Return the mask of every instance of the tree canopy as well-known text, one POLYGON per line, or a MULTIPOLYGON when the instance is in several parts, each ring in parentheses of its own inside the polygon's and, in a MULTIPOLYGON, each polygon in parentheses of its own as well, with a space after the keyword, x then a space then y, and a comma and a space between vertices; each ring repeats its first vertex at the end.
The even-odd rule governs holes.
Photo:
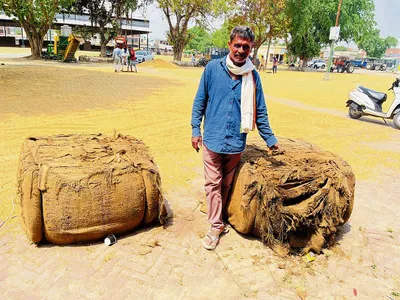
POLYGON ((92 24, 98 26, 97 32, 100 34, 101 54, 102 56, 106 56, 106 46, 108 42, 118 34, 121 34, 120 20, 122 16, 129 14, 129 12, 135 11, 139 6, 146 5, 150 0, 145 0, 138 2, 141 0, 111 0, 107 1, 101 0, 75 0, 69 11, 78 13, 87 12, 89 13, 92 24), (111 27, 107 26, 111 24, 111 27))
POLYGON ((183 50, 190 39, 188 28, 190 22, 201 23, 207 16, 212 14, 214 10, 214 1, 194 0, 157 0, 158 7, 161 9, 169 24, 169 30, 167 34, 168 40, 174 49, 174 59, 180 61, 182 58, 182 54, 183 50))
POLYGON ((368 56, 373 57, 381 58, 385 53, 388 48, 397 47, 398 41, 395 37, 389 36, 384 39, 380 37, 380 31, 377 29, 375 29, 370 32, 361 38, 358 42, 358 46, 362 49, 366 51, 368 56))
MULTIPOLYGON (((291 20, 289 32, 290 32, 290 37, 288 49, 291 53, 299 57, 305 61, 309 58, 319 55, 322 46, 329 44, 329 37, 330 27, 335 25, 338 6, 338 0, 287 0, 287 17, 291 20)), ((339 21, 340 31, 339 41, 359 41, 364 35, 372 30, 376 24, 374 20, 374 5, 373 0, 347 0, 342 3, 339 21)))
POLYGON ((254 56, 256 56, 259 48, 267 41, 276 38, 284 38, 286 37, 289 24, 289 21, 286 15, 286 0, 229 0, 230 4, 228 9, 226 12, 226 16, 229 24, 229 28, 232 28, 237 25, 245 25, 250 27, 253 31, 255 35, 254 48, 254 56))
POLYGON ((226 48, 228 44, 229 40, 230 30, 227 22, 222 23, 222 27, 216 30, 212 33, 211 38, 213 46, 220 48, 226 48))
POLYGON ((189 40, 185 48, 186 49, 191 50, 195 50, 198 52, 204 53, 208 48, 212 46, 212 41, 211 36, 203 27, 199 26, 196 26, 189 29, 188 28, 188 32, 189 40))
POLYGON ((53 24, 56 13, 60 12, 65 7, 69 6, 74 0, 40 0, 36 1, 16 0, 0 0, 0 10, 4 11, 6 15, 16 17, 25 31, 31 47, 31 59, 39 59, 42 51, 43 41, 44 37, 53 24))
POLYGON ((348 48, 344 46, 337 46, 333 49, 336 51, 348 51, 348 48))

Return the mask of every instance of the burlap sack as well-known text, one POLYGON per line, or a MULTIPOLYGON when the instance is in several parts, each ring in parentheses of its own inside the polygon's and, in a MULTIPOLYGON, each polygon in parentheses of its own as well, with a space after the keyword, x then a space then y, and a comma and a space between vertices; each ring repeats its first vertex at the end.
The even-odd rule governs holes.
POLYGON ((52 243, 63 244, 100 239, 111 233, 121 233, 126 232, 142 224, 148 224, 158 219, 162 222, 167 214, 162 197, 160 175, 146 146, 139 140, 126 136, 111 138, 100 135, 58 135, 60 136, 30 138, 26 139, 22 147, 18 173, 18 191, 22 209, 22 224, 29 238, 37 244, 44 238, 52 243))
POLYGON ((342 159, 336 155, 329 152, 319 150, 313 145, 288 139, 280 138, 280 143, 284 151, 272 152, 264 145, 249 145, 244 152, 240 163, 237 168, 226 210, 229 222, 239 233, 259 235, 264 242, 282 255, 286 254, 293 248, 299 248, 304 252, 313 251, 319 253, 324 245, 332 244, 338 227, 346 223, 351 214, 354 200, 355 178, 350 166, 342 159))

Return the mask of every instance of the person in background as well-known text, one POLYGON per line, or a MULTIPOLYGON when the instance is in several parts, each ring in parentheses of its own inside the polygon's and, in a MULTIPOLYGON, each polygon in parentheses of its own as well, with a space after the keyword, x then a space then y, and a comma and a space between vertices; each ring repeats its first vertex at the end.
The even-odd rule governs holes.
POLYGON ((136 73, 137 73, 136 60, 136 56, 135 51, 130 45, 129 48, 129 52, 128 50, 129 54, 128 58, 129 60, 129 64, 128 68, 130 68, 131 73, 133 70, 132 66, 133 67, 134 67, 136 73))
POLYGON ((124 66, 126 66, 127 70, 128 71, 129 71, 128 60, 128 54, 129 56, 128 50, 126 44, 122 50, 122 56, 121 54, 122 58, 121 69, 123 72, 124 66))
POLYGON ((273 67, 272 69, 273 73, 277 73, 278 60, 275 56, 273 59, 273 67))
POLYGON ((195 54, 193 52, 192 56, 191 61, 192 66, 195 66, 196 62, 195 54))
POLYGON ((266 66, 266 60, 262 54, 261 57, 259 70, 260 71, 264 70, 265 72, 266 66))
POLYGON ((115 45, 114 48, 112 56, 115 72, 120 72, 121 68, 122 54, 121 49, 115 45))
POLYGON ((211 250, 215 249, 219 242, 220 235, 227 232, 228 228, 221 217, 227 200, 236 169, 246 145, 247 134, 257 126, 259 133, 270 149, 279 149, 279 144, 269 124, 268 115, 260 78, 249 58, 251 52, 254 45, 254 35, 249 27, 237 26, 230 33, 229 54, 221 59, 213 60, 207 64, 201 78, 196 96, 193 104, 191 121, 192 133, 191 143, 193 148, 198 152, 202 146, 207 207, 208 205, 207 218, 211 226, 202 242, 204 248, 211 250), (200 129, 203 121, 204 139, 200 129))

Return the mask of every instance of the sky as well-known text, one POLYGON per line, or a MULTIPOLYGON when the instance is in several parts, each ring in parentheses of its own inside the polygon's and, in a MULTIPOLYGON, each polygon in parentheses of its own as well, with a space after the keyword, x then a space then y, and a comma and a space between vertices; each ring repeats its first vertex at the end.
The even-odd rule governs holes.
MULTIPOLYGON (((378 28, 381 32, 381 37, 385 38, 386 36, 390 35, 400 39, 400 0, 374 0, 375 6, 375 19, 378 28)), ((147 13, 144 17, 148 18, 150 22, 150 28, 152 32, 149 36, 150 38, 159 39, 166 39, 165 33, 169 28, 168 24, 162 14, 161 10, 157 9, 155 5, 151 5, 147 10, 147 13)), ((218 22, 216 26, 218 29, 218 22)))

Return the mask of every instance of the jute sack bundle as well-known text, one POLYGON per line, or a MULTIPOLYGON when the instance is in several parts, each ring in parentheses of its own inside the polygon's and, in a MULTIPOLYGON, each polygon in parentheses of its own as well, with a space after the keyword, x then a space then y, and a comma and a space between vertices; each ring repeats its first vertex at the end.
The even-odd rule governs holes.
POLYGON ((229 223, 239 232, 245 234, 251 234, 261 237, 264 242, 281 255, 287 255, 294 247, 305 253, 312 250, 318 254, 324 245, 332 245, 338 227, 346 223, 351 214, 354 201, 355 178, 350 166, 343 159, 332 153, 320 150, 309 144, 288 139, 279 138, 283 151, 269 151, 265 145, 249 145, 244 152, 235 174, 230 196, 226 208, 229 223))
POLYGON ((57 244, 63 244, 100 239, 111 233, 121 233, 126 232, 142 224, 149 224, 158 219, 162 223, 167 214, 161 192, 161 182, 158 169, 143 142, 131 137, 119 135, 116 139, 100 135, 61 135, 50 137, 30 137, 24 141, 19 161, 18 176, 18 192, 21 205, 22 223, 26 233, 33 242, 38 243, 45 237, 48 241, 57 244))

